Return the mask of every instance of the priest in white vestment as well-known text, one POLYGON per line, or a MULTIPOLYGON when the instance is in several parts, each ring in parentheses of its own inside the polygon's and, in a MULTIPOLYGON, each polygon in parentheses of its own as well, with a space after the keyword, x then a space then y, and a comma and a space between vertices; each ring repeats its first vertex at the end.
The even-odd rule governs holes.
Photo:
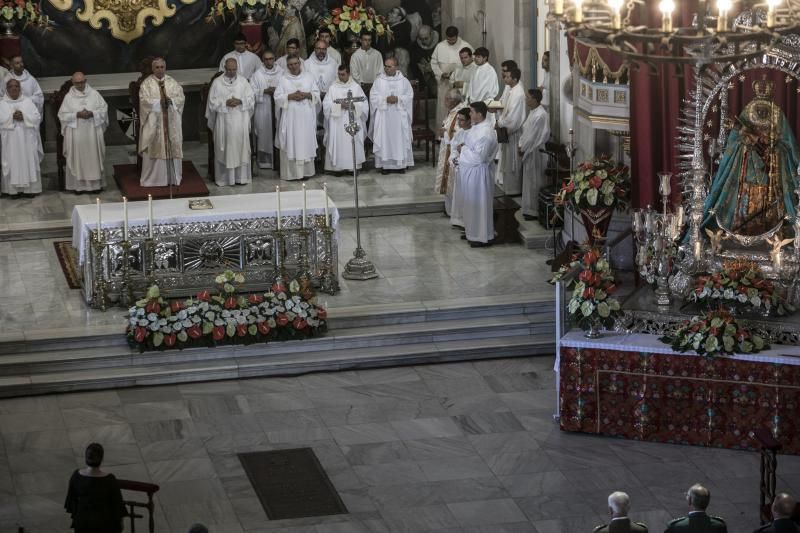
POLYGON ((472 49, 471 45, 459 37, 459 30, 454 26, 449 26, 445 31, 446 39, 438 43, 434 49, 430 59, 430 65, 437 82, 436 124, 441 124, 448 112, 445 103, 445 99, 448 92, 453 86, 452 75, 461 64, 459 53, 464 48, 472 49))
POLYGON ((234 50, 224 55, 220 62, 218 70, 225 71, 225 62, 229 59, 234 59, 237 64, 237 74, 249 80, 255 72, 261 66, 261 62, 256 54, 247 50, 247 42, 246 38, 243 34, 239 34, 235 39, 234 44, 234 50))
POLYGON ((166 74, 166 62, 161 58, 155 58, 152 63, 152 74, 140 84, 140 127, 139 152, 142 158, 142 167, 139 185, 146 187, 180 185, 182 178, 182 116, 185 100, 183 89, 172 77, 166 74))
POLYGON ((104 187, 104 161, 106 148, 104 138, 104 133, 108 125, 108 111, 107 104, 101 95, 87 83, 85 75, 81 72, 75 72, 72 77, 72 86, 66 95, 58 112, 58 117, 61 124, 61 133, 64 139, 63 146, 63 154, 66 160, 65 177, 65 190, 80 192, 87 191, 98 191, 104 187))
POLYGON ((452 76, 453 88, 458 89, 464 96, 465 104, 469 94, 469 86, 477 66, 474 61, 472 51, 468 48, 463 48, 459 53, 459 57, 461 64, 454 72, 452 76))
POLYGON ((250 134, 251 120, 254 110, 255 101, 253 89, 250 84, 244 77, 237 74, 237 62, 231 58, 226 61, 224 75, 216 78, 210 88, 206 113, 207 124, 214 134, 214 146, 215 182, 219 186, 248 184, 251 180, 251 157, 250 134))
POLYGON ((270 49, 262 53, 263 64, 254 74, 250 81, 255 96, 254 129, 256 138, 257 162, 259 168, 270 169, 274 167, 273 157, 274 149, 274 130, 277 126, 278 116, 278 108, 274 106, 274 92, 284 72, 281 68, 275 64, 275 54, 270 49), (274 107, 276 116, 272 116, 274 107))
POLYGON ((485 102, 488 100, 497 98, 499 91, 499 86, 497 73, 494 68, 489 63, 489 51, 482 47, 475 50, 473 57, 476 67, 469 84, 469 89, 467 93, 467 99, 471 102, 481 101, 485 102))
POLYGON ((483 102, 474 102, 470 104, 472 126, 466 134, 463 143, 456 148, 458 152, 459 179, 462 185, 460 189, 462 193, 459 199, 461 206, 466 239, 472 247, 484 247, 490 245, 495 236, 493 217, 493 173, 494 157, 497 147, 497 139, 491 125, 486 119, 487 107, 483 102))
POLYGON ((36 106, 40 115, 43 114, 44 95, 37 80, 25 69, 23 58, 20 56, 14 56, 11 61, 12 68, 10 72, 10 77, 20 82, 21 86, 22 95, 31 99, 36 106))
POLYGON ((11 77, 10 71, 6 68, 0 64, 0 97, 5 95, 6 85, 7 81, 12 78, 11 77))
POLYGON ((298 180, 315 174, 314 162, 317 150, 316 123, 317 112, 321 104, 317 84, 309 73, 301 71, 300 58, 292 56, 287 63, 288 71, 282 77, 274 95, 276 107, 280 109, 280 119, 275 143, 280 150, 280 178, 287 180, 298 180))
POLYGON ((459 151, 456 148, 463 143, 467 133, 471 127, 471 108, 467 106, 460 109, 456 115, 457 125, 457 129, 450 143, 451 148, 448 163, 453 184, 451 205, 450 210, 450 219, 451 225, 464 228, 463 215, 463 180, 459 177, 458 160, 459 151))
POLYGON ((504 102, 504 107, 497 118, 496 127, 505 129, 509 142, 500 143, 499 159, 496 180, 506 194, 511 196, 520 195, 522 191, 522 184, 521 180, 522 170, 521 159, 518 152, 518 146, 527 112, 525 91, 520 82, 521 72, 517 68, 504 72, 504 82, 509 89, 507 97, 504 102))
POLYGON ((451 153, 451 142, 458 130, 457 117, 457 112, 465 107, 461 93, 455 88, 449 89, 444 101, 448 112, 440 127, 440 150, 438 159, 434 191, 438 194, 445 195, 445 213, 450 217, 452 201, 454 176, 452 175, 449 161, 451 153))
POLYGON ((353 53, 350 59, 351 76, 357 83, 364 84, 372 84, 383 70, 383 58, 381 53, 372 47, 372 35, 367 30, 363 30, 360 36, 361 47, 353 53))
POLYGON ((541 103, 542 93, 539 89, 532 89, 528 91, 526 101, 529 113, 523 125, 522 132, 518 145, 519 154, 522 159, 522 212, 525 219, 530 220, 536 219, 538 215, 538 203, 539 191, 546 183, 545 172, 547 155, 539 151, 544 147, 550 136, 549 117, 544 107, 541 103))
POLYGON ((324 26, 319 29, 318 34, 318 38, 324 40, 328 46, 327 51, 328 55, 334 60, 337 65, 337 67, 342 64, 342 57, 340 52, 334 47, 332 43, 333 37, 330 29, 326 26, 324 26))
POLYGON ((300 54, 300 41, 296 38, 292 38, 288 40, 285 49, 287 53, 277 59, 276 63, 284 72, 288 71, 287 62, 290 57, 298 58, 300 62, 300 70, 302 71, 304 67, 304 60, 300 54))
POLYGON ((544 71, 540 88, 542 92, 542 99, 539 104, 545 108, 545 112, 549 110, 550 100, 550 60, 549 51, 544 51, 541 62, 541 66, 544 71))
POLYGON ((375 160, 375 168, 381 169, 383 175, 394 171, 404 173, 406 168, 414 165, 412 144, 413 90, 407 78, 397 70, 397 58, 389 57, 384 62, 384 70, 377 78, 371 89, 370 96, 371 119, 369 135, 373 143, 373 152, 375 160))
POLYGON ((41 121, 41 115, 32 99, 22 94, 19 80, 9 79, 6 85, 6 93, 0 102, 0 144, 2 148, 2 174, 0 178, 0 192, 13 196, 22 195, 26 196, 41 193, 42 187, 40 164, 44 156, 39 129, 41 121))
POLYGON ((353 103, 354 115, 359 124, 360 128, 355 137, 356 157, 356 167, 360 169, 365 160, 364 141, 367 121, 369 114, 369 104, 360 85, 352 79, 347 66, 342 65, 338 67, 338 78, 330 87, 323 101, 323 110, 325 121, 325 133, 324 137, 325 155, 325 163, 324 167, 327 172, 339 175, 352 172, 353 164, 352 143, 350 134, 346 132, 345 128, 349 122, 349 105, 336 103, 336 100, 347 98, 350 91, 355 98, 364 97, 363 101, 353 103))
POLYGON ((305 69, 313 78, 316 82, 320 93, 320 97, 323 98, 329 87, 337 78, 337 73, 338 65, 328 54, 328 47, 326 41, 320 39, 315 42, 314 52, 309 58, 305 60, 305 69))

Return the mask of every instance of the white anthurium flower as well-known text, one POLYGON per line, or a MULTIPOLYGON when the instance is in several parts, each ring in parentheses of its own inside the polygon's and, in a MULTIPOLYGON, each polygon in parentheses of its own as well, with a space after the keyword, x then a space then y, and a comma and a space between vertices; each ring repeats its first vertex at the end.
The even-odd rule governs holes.
POLYGON ((584 317, 587 317, 591 315, 594 310, 594 305, 589 301, 584 301, 581 305, 581 311, 584 317))
POLYGON ((184 328, 188 328, 192 326, 193 324, 193 323, 190 319, 186 319, 182 321, 181 324, 184 328))
POLYGON ((574 314, 577 311, 580 306, 580 301, 576 299, 572 299, 569 304, 569 305, 568 309, 570 314, 574 314))
POLYGON ((168 334, 172 333, 172 328, 170 327, 163 327, 160 329, 161 333, 168 334))
POLYGON ((231 315, 230 311, 226 309, 222 310, 221 314, 223 318, 229 318, 231 315))
POLYGON ((138 326, 144 327, 148 326, 149 322, 147 320, 143 319, 139 319, 138 322, 138 326))
POLYGON ((734 299, 735 295, 734 291, 730 288, 728 288, 724 290, 723 295, 725 299, 734 299))
POLYGON ((158 315, 154 313, 150 313, 147 315, 147 319, 152 322, 158 320, 158 315))
POLYGON ((129 324, 132 326, 136 326, 138 323, 138 319, 137 319, 134 317, 130 318, 129 319, 129 324))
POLYGON ((214 321, 214 325, 217 326, 223 326, 225 325, 225 321, 221 319, 215 319, 214 321))
POLYGON ((175 331, 176 332, 181 331, 183 328, 184 327, 182 323, 178 322, 177 322, 173 324, 171 329, 175 331))
POLYGON ((238 324, 245 324, 247 321, 246 317, 241 315, 235 317, 235 322, 238 324))

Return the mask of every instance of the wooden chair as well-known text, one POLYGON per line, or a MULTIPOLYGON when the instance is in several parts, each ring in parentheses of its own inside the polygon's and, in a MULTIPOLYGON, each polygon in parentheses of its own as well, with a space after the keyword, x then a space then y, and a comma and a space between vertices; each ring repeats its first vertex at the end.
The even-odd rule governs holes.
MULTIPOLYGON (((425 142, 426 161, 431 161, 430 153, 436 141, 436 134, 429 126, 430 120, 428 110, 428 101, 425 88, 421 87, 418 80, 410 80, 414 92, 413 101, 412 138, 415 143, 425 142)), ((436 162, 434 158, 433 165, 435 166, 436 162)))
POLYGON ((207 140, 208 152, 207 156, 208 172, 208 180, 215 181, 215 168, 214 151, 215 153, 214 136, 212 130, 208 127, 205 115, 207 107, 209 93, 211 85, 216 78, 224 73, 220 71, 213 75, 209 82, 203 84, 200 93, 201 98, 200 113, 200 118, 201 128, 205 128, 207 135, 207 140))
POLYGON ((66 168, 66 158, 64 155, 64 139, 58 114, 64 99, 72 86, 72 82, 69 78, 62 85, 59 90, 52 93, 49 98, 55 116, 56 136, 56 152, 57 164, 58 190, 62 191, 65 190, 66 168))

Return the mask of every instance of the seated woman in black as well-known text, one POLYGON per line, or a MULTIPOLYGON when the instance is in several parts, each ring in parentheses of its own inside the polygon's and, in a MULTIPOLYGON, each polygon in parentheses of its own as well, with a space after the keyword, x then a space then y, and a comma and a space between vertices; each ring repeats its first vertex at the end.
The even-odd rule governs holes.
POLYGON ((85 454, 86 468, 76 470, 71 477, 65 504, 65 510, 72 515, 72 527, 76 533, 120 533, 123 529, 122 520, 126 513, 126 509, 123 502, 120 488, 114 475, 100 470, 104 454, 103 447, 97 443, 92 443, 87 448, 85 454))

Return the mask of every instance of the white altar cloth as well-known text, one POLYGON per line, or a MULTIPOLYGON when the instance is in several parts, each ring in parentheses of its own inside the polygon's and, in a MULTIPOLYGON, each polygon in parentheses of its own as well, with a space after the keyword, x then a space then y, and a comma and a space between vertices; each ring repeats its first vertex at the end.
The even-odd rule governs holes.
MULTIPOLYGON (((259 193, 253 194, 230 195, 201 198, 210 200, 214 209, 200 210, 189 209, 189 202, 193 198, 184 198, 168 200, 153 200, 153 216, 155 225, 193 222, 264 218, 276 216, 276 193, 259 193)), ((72 224, 73 228, 72 245, 79 251, 79 265, 84 265, 86 249, 89 241, 90 231, 97 228, 97 208, 95 203, 86 205, 75 206, 72 213, 72 224)), ((123 202, 116 203, 103 203, 101 207, 102 229, 123 228, 123 202)), ((303 197, 302 191, 289 191, 280 193, 282 218, 302 215, 303 197)), ((129 227, 148 225, 148 202, 144 201, 128 202, 128 213, 129 227)), ((307 216, 324 214, 325 206, 325 193, 320 189, 309 189, 307 193, 307 216)), ((328 202, 332 228, 338 228, 339 212, 333 201, 329 197, 328 202)))

